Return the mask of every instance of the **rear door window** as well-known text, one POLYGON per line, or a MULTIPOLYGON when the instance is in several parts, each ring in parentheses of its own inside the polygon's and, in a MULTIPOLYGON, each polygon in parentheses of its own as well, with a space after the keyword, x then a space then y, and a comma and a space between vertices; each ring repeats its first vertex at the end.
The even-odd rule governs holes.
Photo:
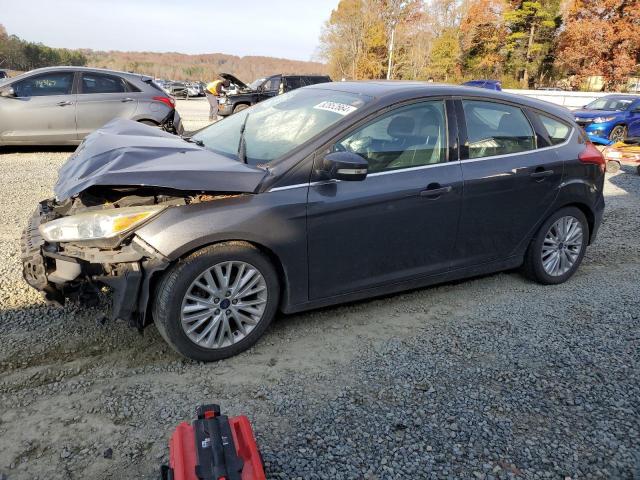
POLYGON ((521 109, 510 105, 480 100, 462 100, 467 132, 467 145, 470 159, 516 153, 536 149, 536 139, 534 131, 524 113, 521 109))
POLYGON ((539 119, 548 135, 552 145, 557 145, 567 140, 571 131, 571 127, 565 123, 542 114, 538 114, 539 119))
POLYGON ((81 93, 86 94, 109 93, 123 93, 127 91, 127 88, 125 80, 117 76, 89 73, 82 73, 81 89, 81 93))
POLYGON ((34 76, 12 84, 17 97, 47 96, 58 95, 67 95, 71 93, 73 84, 74 72, 53 72, 34 76))

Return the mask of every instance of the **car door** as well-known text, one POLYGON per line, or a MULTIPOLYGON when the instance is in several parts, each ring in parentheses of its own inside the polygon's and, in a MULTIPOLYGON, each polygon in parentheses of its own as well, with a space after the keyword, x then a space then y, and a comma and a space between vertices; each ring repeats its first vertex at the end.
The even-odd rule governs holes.
POLYGON ((313 181, 309 189, 308 206, 309 289, 311 299, 323 298, 447 271, 450 265, 459 218, 462 188, 460 163, 455 158, 448 162, 447 118, 444 100, 429 100, 398 107, 356 128, 341 138, 337 139, 316 155, 316 172, 325 154, 332 151, 347 150, 358 154, 369 161, 369 174, 364 181, 313 181))
POLYGON ((61 144, 74 142, 76 138, 76 96, 73 91, 74 77, 74 71, 55 71, 34 75, 12 83, 3 88, 13 88, 14 96, 0 96, 0 143, 13 144, 61 144))
POLYGON ((628 125, 627 136, 632 137, 640 137, 640 100, 636 100, 629 108, 628 119, 627 121, 628 125))
POLYGON ((461 149, 464 190, 460 227, 456 249, 456 267, 477 265, 494 261, 503 260, 516 255, 519 250, 525 248, 536 225, 549 214, 549 210, 558 192, 563 173, 563 165, 547 136, 537 136, 532 121, 519 106, 487 100, 470 98, 457 100, 457 109, 463 145, 461 149))
POLYGON ((133 118, 137 108, 138 98, 123 78, 114 75, 92 72, 81 72, 77 102, 77 117, 78 139, 82 139, 87 135, 115 118, 133 118))
POLYGON ((258 101, 262 101, 268 98, 273 97, 281 93, 280 90, 281 88, 282 76, 278 75, 267 78, 261 86, 258 101))

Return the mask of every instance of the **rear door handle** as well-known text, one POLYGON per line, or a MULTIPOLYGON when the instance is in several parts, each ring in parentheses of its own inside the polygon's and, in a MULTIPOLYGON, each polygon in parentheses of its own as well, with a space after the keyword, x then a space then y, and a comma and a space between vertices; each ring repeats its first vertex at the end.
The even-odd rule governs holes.
POLYGON ((128 98, 125 98, 121 99, 121 102, 125 103, 126 102, 131 102, 135 100, 132 98, 126 97, 128 98))
POLYGON ((68 106, 73 104, 73 102, 69 101, 62 101, 57 103, 58 106, 68 106))
POLYGON ((438 198, 442 195, 452 192, 452 186, 441 186, 438 184, 431 184, 424 190, 420 192, 420 196, 428 198, 434 198, 432 199, 438 198))
POLYGON ((543 179, 550 176, 554 174, 554 170, 550 170, 536 169, 537 170, 530 174, 530 177, 536 179, 543 179))

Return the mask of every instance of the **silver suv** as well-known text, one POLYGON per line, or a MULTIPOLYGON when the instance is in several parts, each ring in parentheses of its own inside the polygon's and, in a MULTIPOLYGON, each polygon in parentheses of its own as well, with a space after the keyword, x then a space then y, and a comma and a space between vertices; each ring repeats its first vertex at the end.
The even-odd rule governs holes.
POLYGON ((15 77, 0 80, 0 145, 54 145, 79 144, 85 136, 115 118, 124 118, 159 127, 175 133, 183 133, 180 119, 175 109, 175 100, 154 83, 152 78, 130 73, 78 67, 49 67, 31 71, 15 77))

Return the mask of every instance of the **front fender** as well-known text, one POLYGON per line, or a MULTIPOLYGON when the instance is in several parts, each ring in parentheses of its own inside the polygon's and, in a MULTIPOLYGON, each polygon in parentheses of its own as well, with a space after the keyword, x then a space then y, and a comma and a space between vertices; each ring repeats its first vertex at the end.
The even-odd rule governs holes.
POLYGON ((272 252, 277 258, 285 277, 283 288, 285 305, 308 301, 306 219, 307 188, 298 188, 258 194, 241 194, 215 198, 210 201, 170 208, 137 231, 136 235, 167 258, 174 261, 206 245, 229 240, 244 240, 272 252))

